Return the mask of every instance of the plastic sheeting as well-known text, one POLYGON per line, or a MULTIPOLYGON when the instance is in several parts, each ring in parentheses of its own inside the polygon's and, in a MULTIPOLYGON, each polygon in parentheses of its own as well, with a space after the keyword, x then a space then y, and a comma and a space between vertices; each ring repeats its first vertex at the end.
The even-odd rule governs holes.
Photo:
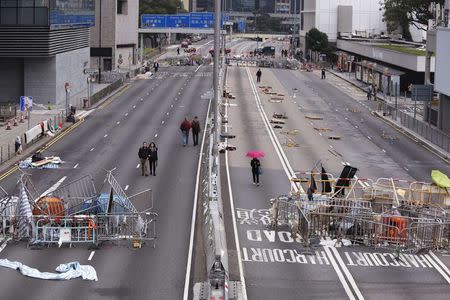
POLYGON ((84 280, 98 281, 97 274, 95 270, 92 266, 88 265, 82 265, 78 262, 72 262, 64 264, 60 264, 55 270, 59 273, 42 272, 34 268, 32 268, 21 263, 16 261, 10 261, 7 259, 0 259, 0 266, 9 268, 20 271, 22 275, 30 277, 39 279, 52 280, 68 280, 80 277, 84 280))

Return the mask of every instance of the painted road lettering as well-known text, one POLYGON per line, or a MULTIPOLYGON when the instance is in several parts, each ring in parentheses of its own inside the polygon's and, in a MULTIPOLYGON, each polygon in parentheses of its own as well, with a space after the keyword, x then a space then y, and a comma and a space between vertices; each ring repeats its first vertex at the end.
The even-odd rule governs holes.
POLYGON ((394 267, 417 268, 434 268, 425 257, 424 255, 408 254, 399 254, 398 259, 394 253, 381 253, 359 252, 344 252, 344 256, 346 259, 346 266, 373 267, 394 267))
POLYGON ((315 251, 314 255, 306 255, 298 253, 298 251, 294 249, 278 249, 264 248, 242 247, 242 261, 246 262, 277 263, 291 263, 321 265, 328 265, 330 264, 325 252, 323 251, 315 251))
POLYGON ((294 239, 291 237, 291 233, 287 231, 278 231, 278 232, 271 230, 247 230, 247 238, 249 241, 258 242, 268 241, 269 242, 274 243, 278 241, 286 243, 292 243, 294 242, 301 243, 301 239, 298 235, 298 237, 294 239))

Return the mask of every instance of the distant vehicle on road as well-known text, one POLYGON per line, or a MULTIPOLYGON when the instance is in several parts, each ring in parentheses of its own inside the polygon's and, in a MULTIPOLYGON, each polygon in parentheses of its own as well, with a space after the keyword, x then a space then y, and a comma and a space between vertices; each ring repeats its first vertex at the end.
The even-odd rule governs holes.
POLYGON ((267 47, 260 48, 255 51, 257 53, 255 54, 266 56, 274 56, 275 54, 275 47, 271 46, 265 46, 267 47))

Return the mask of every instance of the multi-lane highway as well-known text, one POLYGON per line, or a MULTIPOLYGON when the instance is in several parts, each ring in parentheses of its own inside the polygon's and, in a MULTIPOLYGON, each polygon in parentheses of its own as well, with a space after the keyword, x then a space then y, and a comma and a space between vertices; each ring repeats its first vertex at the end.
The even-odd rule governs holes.
MULTIPOLYGON (((116 245, 107 243, 94 252, 86 246, 59 249, 52 247, 33 251, 23 242, 10 242, 0 254, 1 258, 18 261, 44 271, 53 271, 58 264, 73 261, 91 265, 97 270, 99 282, 91 282, 76 280, 61 282, 31 279, 5 268, 0 268, 0 298, 35 299, 181 299, 183 295, 193 200, 199 148, 193 146, 191 138, 188 147, 182 147, 179 127, 184 118, 193 119, 196 115, 204 124, 209 100, 202 100, 201 95, 212 87, 211 66, 187 66, 183 67, 162 67, 152 79, 131 81, 128 88, 93 111, 90 115, 65 137, 45 150, 44 155, 58 155, 65 161, 61 168, 52 170, 27 170, 40 194, 58 181, 66 184, 87 174, 92 175, 96 186, 101 188, 107 170, 115 169, 113 173, 127 194, 132 195, 150 187, 153 192, 154 210, 158 215, 156 249, 147 244, 141 249, 133 249, 130 241, 116 245), (149 142, 154 141, 159 149, 159 157, 156 176, 142 177, 137 152, 143 141, 149 142)), ((14 192, 19 174, 15 172, 0 183, 7 191, 14 192)), ((151 203, 133 203, 139 211, 148 208, 151 203)))
MULTIPOLYGON (((230 279, 241 281, 248 299, 447 299, 450 292, 450 258, 440 253, 402 255, 399 259, 389 251, 364 247, 326 247, 304 248, 300 239, 293 239, 288 231, 269 229, 269 199, 289 192, 291 185, 289 178, 299 171, 309 171, 318 162, 337 177, 345 164, 357 167, 359 178, 393 177, 397 179, 429 181, 430 170, 437 168, 450 175, 450 166, 443 160, 389 126, 371 114, 370 105, 362 92, 337 79, 321 80, 318 74, 291 70, 263 69, 262 82, 256 83, 255 68, 230 66, 227 72, 226 87, 235 97, 224 107, 228 122, 227 131, 237 137, 229 141, 237 150, 221 154, 223 210, 230 266, 230 279), (245 155, 249 150, 262 150, 266 154, 262 161, 261 186, 252 185, 250 161, 245 155), (282 96, 284 101, 270 101, 272 96, 264 93, 262 86, 268 86, 282 96), (269 121, 274 113, 286 116, 285 123, 276 128, 269 121), (385 139, 386 135, 397 138, 393 143, 385 139)), ((59 170, 27 170, 40 194, 58 182, 68 183, 86 174, 91 174, 97 187, 102 186, 106 171, 115 168, 114 174, 127 194, 131 195, 148 188, 153 190, 154 211, 158 213, 156 249, 148 245, 134 250, 129 243, 107 244, 95 250, 82 246, 59 249, 55 247, 32 250, 22 242, 11 242, 0 252, 0 257, 18 261, 44 271, 53 271, 58 264, 73 261, 94 266, 100 279, 97 283, 78 280, 60 282, 29 279, 9 269, 0 269, 0 298, 37 299, 182 299, 188 261, 189 243, 198 160, 200 147, 182 147, 179 126, 183 119, 198 116, 203 126, 209 103, 200 96, 212 87, 212 66, 164 66, 152 79, 132 80, 126 89, 97 108, 62 139, 46 148, 44 155, 59 155, 65 162, 59 170), (137 151, 143 141, 154 141, 159 149, 157 176, 141 177, 137 151)), ((229 43, 233 55, 245 55, 256 47, 255 41, 236 40, 229 43)), ((0 182, 1 187, 13 192, 20 174, 16 172, 0 182)), ((278 54, 289 46, 283 41, 265 41, 262 45, 275 45, 278 54)), ((201 56, 207 56, 212 44, 206 40, 199 49, 201 56)), ((206 269, 196 270, 195 280, 206 281, 206 269)), ((148 203, 136 202, 138 210, 148 208, 148 203)), ((204 259, 198 248, 193 260, 204 259)), ((167 56, 176 56, 175 47, 167 56)))
MULTIPOLYGON (((450 167, 445 161, 373 116, 364 94, 342 82, 336 87, 336 81, 321 80, 318 74, 289 70, 263 69, 262 82, 256 85, 255 68, 229 67, 227 83, 229 91, 237 97, 227 106, 228 130, 237 137, 229 142, 238 147, 236 151, 227 153, 221 164, 228 176, 222 183, 223 194, 234 209, 235 225, 235 230, 228 228, 228 235, 237 234, 237 238, 228 237, 241 256, 235 262, 242 269, 247 293, 249 299, 410 299, 446 299, 450 292, 449 258, 439 253, 403 255, 398 259, 389 251, 364 247, 317 247, 311 250, 304 248, 300 239, 293 239, 287 230, 272 231, 269 227, 269 199, 289 192, 290 187, 289 178, 297 171, 309 171, 320 160, 326 170, 338 176, 344 164, 349 164, 358 168, 358 177, 366 178, 392 177, 396 179, 430 181, 430 173, 433 168, 450 174, 450 167), (260 186, 252 185, 250 163, 245 155, 249 150, 262 150, 267 154, 262 160, 263 172, 260 186), (276 93, 285 95, 283 102, 270 101, 273 96, 264 94, 262 86, 270 86, 276 93), (268 122, 274 113, 287 116, 285 123, 279 128, 268 122), (394 144, 384 139, 383 134, 396 137, 394 144), (340 139, 330 139, 331 135, 340 139)), ((246 48, 240 43, 239 48, 246 48)))

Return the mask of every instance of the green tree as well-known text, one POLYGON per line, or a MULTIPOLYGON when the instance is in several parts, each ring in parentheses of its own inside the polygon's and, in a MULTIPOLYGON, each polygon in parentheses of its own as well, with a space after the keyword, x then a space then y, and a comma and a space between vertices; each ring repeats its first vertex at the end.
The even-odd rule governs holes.
POLYGON ((387 25, 388 32, 392 32, 399 28, 402 30, 403 37, 408 40, 412 38, 409 30, 409 26, 412 25, 420 29, 422 29, 421 25, 428 26, 428 20, 434 18, 433 14, 429 9, 432 4, 438 4, 443 5, 446 0, 381 0, 381 7, 384 11, 383 18, 387 25))
POLYGON ((331 48, 328 42, 328 38, 327 34, 320 31, 316 28, 313 28, 307 32, 305 37, 306 41, 306 49, 323 53, 327 53, 331 51, 331 48))
POLYGON ((175 14, 178 12, 186 12, 186 10, 184 9, 182 1, 178 0, 139 0, 140 8, 140 14, 175 14))

